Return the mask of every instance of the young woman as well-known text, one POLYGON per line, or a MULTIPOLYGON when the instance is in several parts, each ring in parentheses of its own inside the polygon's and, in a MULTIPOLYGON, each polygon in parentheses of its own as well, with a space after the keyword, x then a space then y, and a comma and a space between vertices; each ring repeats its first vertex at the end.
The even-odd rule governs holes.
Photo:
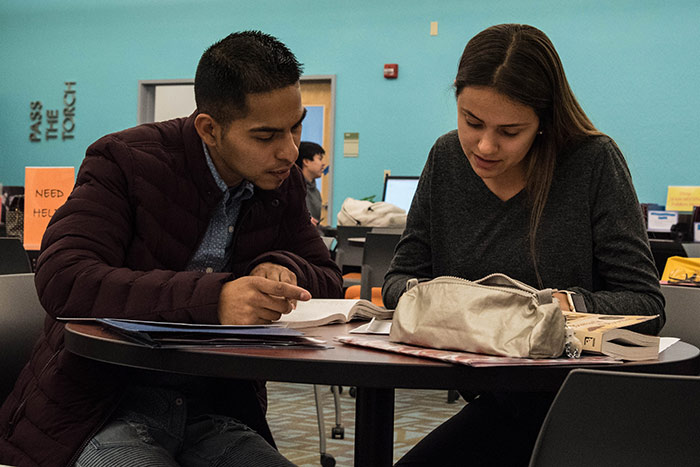
MULTIPOLYGON (((580 107, 567 82, 559 56, 545 33, 529 25, 504 24, 487 28, 469 41, 462 55, 455 81, 459 127, 436 140, 424 169, 408 217, 407 227, 399 244, 383 289, 384 304, 395 308, 409 278, 429 279, 446 274, 475 280, 497 271, 538 288, 550 288, 574 292, 578 310, 593 313, 659 315, 634 330, 657 334, 664 322, 664 304, 638 201, 624 157, 612 139, 597 130, 580 107)), ((547 393, 495 393, 478 395, 459 413, 421 441, 396 465, 503 465, 508 466, 527 465, 539 428, 554 395, 547 393)), ((562 309, 569 309, 567 296, 557 293, 562 309)))

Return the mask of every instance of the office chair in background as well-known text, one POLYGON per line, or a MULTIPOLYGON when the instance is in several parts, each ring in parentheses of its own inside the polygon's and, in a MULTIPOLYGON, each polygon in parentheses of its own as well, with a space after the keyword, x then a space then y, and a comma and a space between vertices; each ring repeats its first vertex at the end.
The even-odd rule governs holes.
POLYGON ((552 404, 541 429, 530 462, 530 467, 558 467, 565 465, 569 467, 670 466, 697 466, 700 460, 700 397, 700 377, 650 374, 580 369, 570 371, 552 404))
POLYGON ((351 244, 350 238, 361 237, 365 237, 365 234, 371 230, 371 227, 357 226, 338 226, 336 233, 335 262, 340 268, 343 274, 344 288, 354 285, 360 285, 360 269, 362 264, 363 246, 351 244))
POLYGON ((682 246, 688 258, 696 258, 700 257, 700 243, 695 242, 697 243, 683 243, 682 246))
POLYGON ((35 343, 41 332, 46 315, 44 310, 39 301, 34 283, 34 273, 26 274, 10 274, 0 275, 0 339, 4 356, 0 360, 0 404, 6 398, 11 391, 20 372, 29 359, 35 343))
POLYGON ((28 273, 32 272, 31 262, 28 255, 23 246, 21 239, 14 237, 0 237, 0 274, 9 274, 28 273))
MULTIPOLYGON (((320 385, 313 385, 317 416, 317 420, 319 432, 319 440, 320 462, 322 467, 335 467, 335 458, 326 452, 326 440, 325 423, 323 413, 323 404, 320 392, 320 385)), ((340 392, 342 388, 334 384, 330 389, 333 394, 335 410, 335 425, 331 431, 331 439, 344 439, 344 428, 342 425, 342 413, 340 405, 340 392)))
POLYGON ((383 285, 385 275, 389 267, 394 254, 394 250, 401 236, 401 233, 395 233, 378 230, 373 230, 366 234, 362 260, 360 284, 360 298, 377 302, 375 296, 378 295, 380 305, 382 304, 381 297, 381 288, 383 285))
POLYGON ((352 299, 362 298, 370 301, 379 306, 383 306, 381 291, 384 276, 391 262, 394 250, 404 228, 393 228, 373 227, 364 237, 361 266, 358 284, 348 286, 345 291, 345 299, 352 299), (370 232, 372 239, 368 238, 370 232))
POLYGON ((661 284, 661 290, 666 300, 665 309, 666 322, 660 333, 661 336, 672 337, 676 337, 699 348, 700 346, 700 287, 661 284))

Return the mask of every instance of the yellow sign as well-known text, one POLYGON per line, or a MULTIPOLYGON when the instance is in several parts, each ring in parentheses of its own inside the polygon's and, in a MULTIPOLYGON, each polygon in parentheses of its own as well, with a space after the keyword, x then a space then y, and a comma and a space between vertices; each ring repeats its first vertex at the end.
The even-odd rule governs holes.
POLYGON ((73 188, 75 180, 75 167, 25 167, 24 241, 24 247, 28 250, 39 250, 42 238, 50 219, 58 208, 63 205, 73 188))
POLYGON ((669 186, 668 188, 666 205, 665 209, 668 211, 693 211, 693 206, 700 206, 700 186, 669 186))

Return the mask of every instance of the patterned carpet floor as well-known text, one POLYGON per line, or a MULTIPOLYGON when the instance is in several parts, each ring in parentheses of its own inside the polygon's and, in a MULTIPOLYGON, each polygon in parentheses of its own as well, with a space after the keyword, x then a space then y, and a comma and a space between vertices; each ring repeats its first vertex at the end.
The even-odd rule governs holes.
MULTIPOLYGON (((309 467, 320 466, 319 437, 313 386, 302 384, 268 382, 268 421, 280 451, 284 455, 299 467, 309 467)), ((447 390, 413 390, 397 389, 395 393, 394 446, 394 462, 398 459, 424 436, 445 420, 459 411, 466 404, 461 398, 452 403, 447 403, 447 390)), ((333 396, 329 386, 319 386, 323 402, 326 437, 326 452, 335 458, 336 467, 349 467, 353 465, 354 451, 354 423, 355 401, 350 395, 347 386, 341 393, 340 402, 345 439, 331 439, 331 430, 335 425, 335 413, 333 396)))

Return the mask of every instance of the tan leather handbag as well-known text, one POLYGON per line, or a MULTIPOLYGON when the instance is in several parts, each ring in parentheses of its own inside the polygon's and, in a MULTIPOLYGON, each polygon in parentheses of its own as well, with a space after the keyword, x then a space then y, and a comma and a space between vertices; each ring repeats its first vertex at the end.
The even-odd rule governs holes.
POLYGON ((512 357, 545 358, 559 357, 564 352, 566 341, 565 320, 558 301, 553 299, 552 289, 538 290, 502 274, 492 274, 476 281, 444 276, 425 282, 412 279, 407 282, 407 290, 401 297, 394 313, 390 336, 390 340, 427 347, 512 357))

